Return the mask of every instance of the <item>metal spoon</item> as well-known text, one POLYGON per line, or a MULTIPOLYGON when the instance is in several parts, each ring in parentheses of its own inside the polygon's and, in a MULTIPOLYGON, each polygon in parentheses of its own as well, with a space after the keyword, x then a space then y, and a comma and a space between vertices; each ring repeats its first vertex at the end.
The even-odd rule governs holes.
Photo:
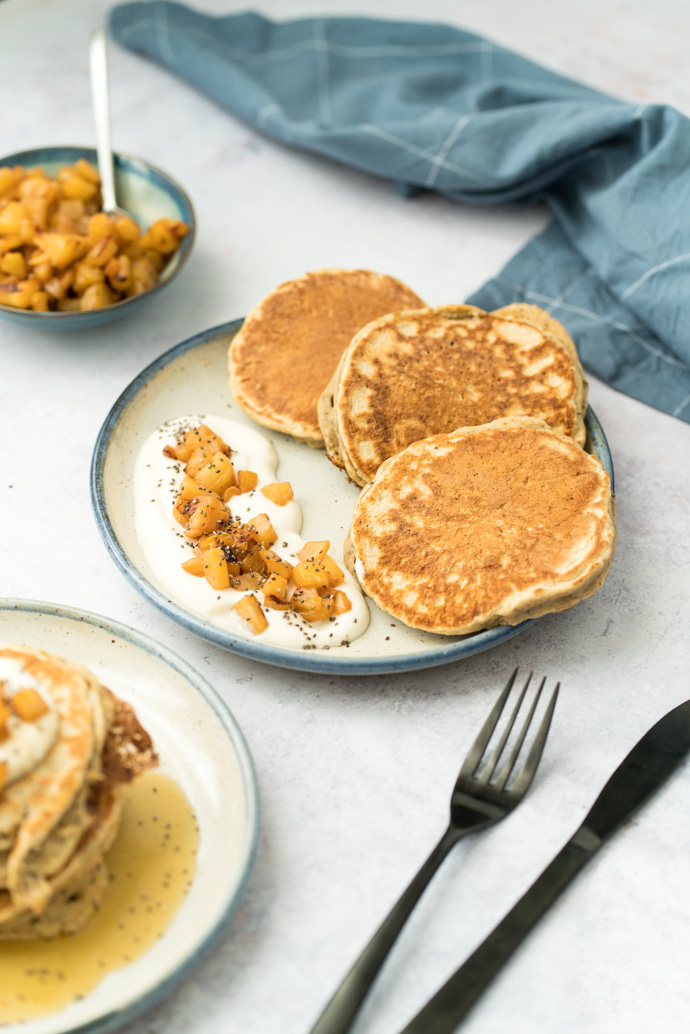
POLYGON ((115 188, 114 164, 111 146, 107 62, 106 41, 106 33, 104 29, 98 29, 92 34, 89 53, 92 97, 96 134, 99 173, 101 178, 101 186, 104 212, 110 215, 132 216, 118 205, 115 188))

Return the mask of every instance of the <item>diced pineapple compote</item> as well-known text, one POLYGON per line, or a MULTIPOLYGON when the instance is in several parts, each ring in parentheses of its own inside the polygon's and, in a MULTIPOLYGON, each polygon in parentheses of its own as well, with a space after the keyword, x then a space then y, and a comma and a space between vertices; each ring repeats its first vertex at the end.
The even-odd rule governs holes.
POLYGON ((53 180, 41 169, 27 170, 20 166, 0 168, 0 297, 0 303, 15 308, 42 312, 59 311, 84 311, 104 307, 148 290, 156 284, 160 273, 190 229, 183 222, 167 218, 157 220, 143 233, 138 223, 129 216, 112 215, 99 211, 101 200, 100 177, 96 168, 83 158, 73 165, 61 168, 53 180))
POLYGON ((238 602, 234 604, 233 608, 247 625, 248 629, 254 634, 259 634, 264 631, 268 626, 268 622, 259 603, 254 595, 250 594, 241 598, 238 602))
POLYGON ((16 715, 24 721, 34 722, 48 712, 48 706, 39 692, 33 688, 27 688, 17 691, 12 697, 10 703, 12 709, 16 715))
MULTIPOLYGON (((260 512, 244 522, 231 513, 232 497, 256 489, 259 477, 253 471, 235 470, 231 459, 232 449, 206 425, 202 424, 185 433, 177 442, 164 447, 164 455, 186 465, 173 510, 174 519, 183 527, 185 536, 194 542, 194 555, 182 563, 183 570, 194 576, 205 577, 212 589, 219 591, 227 588, 249 593, 232 606, 253 634, 260 634, 269 624, 255 593, 260 594, 265 608, 290 611, 309 623, 331 619, 350 610, 352 604, 346 593, 337 588, 346 579, 343 571, 329 554, 330 540, 310 540, 298 551, 299 562, 294 565, 273 549, 277 535, 268 515, 260 512)), ((293 497, 290 483, 284 482, 261 486, 262 493, 278 505, 284 505, 293 497)))
POLYGON ((291 485, 288 481, 282 483, 272 483, 262 487, 261 492, 274 503, 279 506, 284 506, 295 496, 291 485))

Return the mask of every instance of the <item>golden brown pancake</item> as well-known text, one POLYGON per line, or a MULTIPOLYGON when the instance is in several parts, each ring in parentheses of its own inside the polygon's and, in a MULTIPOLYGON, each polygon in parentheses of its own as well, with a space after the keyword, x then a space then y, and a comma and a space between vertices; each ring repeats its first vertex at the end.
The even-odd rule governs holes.
POLYGON ((386 315, 358 331, 343 355, 334 377, 319 402, 319 416, 329 458, 362 487, 373 478, 382 462, 414 442, 429 436, 508 417, 526 416, 542 420, 584 446, 587 387, 574 345, 562 325, 536 306, 512 305, 488 314, 473 306, 447 306, 386 315))
POLYGON ((282 284, 249 313, 229 348, 230 385, 237 402, 259 424, 294 436, 316 446, 324 445, 317 415, 317 403, 334 372, 342 353, 357 330, 379 316, 406 308, 417 308, 424 304, 413 291, 394 278, 369 271, 328 269, 309 273, 282 284))
POLYGON ((22 742, 17 739, 18 730, 34 725, 13 715, 9 724, 3 719, 0 739, 0 940, 39 936, 54 936, 56 932, 73 932, 79 917, 89 917, 98 903, 104 884, 101 871, 103 856, 111 844, 119 826, 121 787, 135 776, 158 762, 149 737, 140 725, 130 705, 113 696, 87 669, 46 653, 23 646, 3 645, 0 649, 3 700, 12 679, 29 679, 49 703, 51 725, 42 729, 35 723, 37 733, 46 733, 26 769, 11 771, 7 768, 11 750, 15 759, 22 742))
POLYGON ((584 452, 572 439, 530 418, 511 418, 428 438, 412 445, 384 463, 355 506, 345 560, 368 595, 385 611, 412 627, 446 635, 465 634, 503 624, 510 625, 573 606, 601 587, 609 569, 616 541, 614 507, 609 478, 596 458, 584 452))

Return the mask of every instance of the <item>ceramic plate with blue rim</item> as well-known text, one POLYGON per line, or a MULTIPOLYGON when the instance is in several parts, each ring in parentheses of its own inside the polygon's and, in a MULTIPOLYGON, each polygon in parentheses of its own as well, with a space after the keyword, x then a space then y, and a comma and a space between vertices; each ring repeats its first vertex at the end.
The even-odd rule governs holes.
MULTIPOLYGON (((184 222, 191 228, 161 273, 155 285, 147 291, 99 309, 73 312, 37 312, 0 305, 0 316, 35 328, 69 330, 88 327, 118 318, 132 311, 170 283, 185 264, 190 254, 195 234, 195 217, 191 201, 183 189, 167 174, 139 158, 114 153, 115 184, 118 205, 134 217, 144 230, 158 218, 168 218, 184 222)), ((81 157, 97 166, 96 149, 73 146, 57 145, 19 152, 0 158, 0 166, 40 167, 53 177, 62 166, 72 165, 81 157)))
POLYGON ((108 973, 86 997, 42 1018, 1 1026, 4 1034, 107 1034, 125 1025, 171 992, 211 948, 229 923, 246 887, 256 852, 259 824, 258 794, 253 766, 244 738, 230 712, 213 688, 182 659, 151 639, 123 625, 91 613, 36 601, 0 599, 0 623, 3 641, 29 644, 87 666, 113 693, 132 703, 144 727, 150 732, 160 759, 160 770, 178 783, 193 806, 201 833, 193 882, 170 926, 151 947, 131 963, 108 973))
MULTIPOLYGON (((235 636, 170 600, 156 580, 138 541, 134 521, 133 469, 142 442, 161 424, 186 414, 209 413, 257 428, 232 397, 228 386, 227 353, 230 341, 243 323, 238 319, 194 336, 169 350, 143 370, 118 399, 101 428, 94 451, 91 470, 92 503, 98 525, 109 554, 126 577, 154 605, 189 630, 220 647, 263 662, 299 670, 348 675, 389 673, 425 668, 447 663, 493 647, 531 626, 532 620, 513 626, 502 626, 467 636, 440 636, 412 629, 379 610, 370 600, 371 622, 366 632, 348 645, 327 649, 290 649, 263 643, 258 639, 235 636)), ((330 539, 332 556, 339 558, 359 489, 326 459, 325 453, 283 434, 260 427, 259 431, 272 441, 279 459, 278 479, 290 481, 303 512, 302 536, 307 539, 330 539)), ((588 450, 596 454, 613 481, 612 462, 605 435, 591 408, 587 411, 588 450)))

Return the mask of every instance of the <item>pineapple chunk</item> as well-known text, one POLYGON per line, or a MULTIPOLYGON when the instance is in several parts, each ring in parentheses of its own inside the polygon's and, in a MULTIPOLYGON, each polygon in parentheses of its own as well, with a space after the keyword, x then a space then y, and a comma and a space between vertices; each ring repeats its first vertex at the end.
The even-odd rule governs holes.
POLYGON ((19 166, 10 167, 8 166, 2 166, 0 169, 0 196, 11 192, 21 181, 25 174, 23 167, 19 166))
POLYGON ((289 580, 293 570, 293 566, 289 562, 285 560, 272 550, 265 550, 263 555, 267 570, 271 573, 279 575, 289 580))
POLYGON ((85 239, 75 234, 47 232, 36 234, 36 242, 40 249, 42 254, 54 269, 59 270, 65 269, 78 259, 82 257, 84 252, 85 239))
POLYGON ((191 453, 184 469, 186 474, 190 477, 196 479, 197 475, 202 468, 209 460, 211 454, 206 451, 203 447, 195 447, 191 453))
POLYGON ((336 590, 333 595, 334 605, 334 612, 336 615, 345 613, 352 609, 352 605, 348 596, 342 590, 336 590))
POLYGON ((4 208, 0 209, 0 234, 5 235, 19 235, 23 224, 29 217, 29 213, 26 207, 21 203, 17 201, 10 201, 4 208))
POLYGON ((266 513, 261 513, 250 519, 250 526, 255 541, 263 545, 270 546, 276 541, 277 535, 266 513))
POLYGON ((219 451, 215 453, 197 473, 195 479, 202 487, 222 495, 230 487, 235 484, 235 474, 233 464, 224 453, 219 451))
POLYGON ((323 562, 317 562, 310 560, 303 561, 296 565, 292 573, 292 577, 295 584, 299 589, 304 588, 319 590, 323 590, 329 588, 329 577, 323 562))
POLYGON ((14 279, 11 279, 5 283, 0 284, 0 303, 12 307, 20 309, 26 309, 30 308, 33 297, 38 291, 40 286, 38 282, 30 279, 18 281, 14 279))
POLYGON ((12 711, 4 701, 0 697, 0 743, 8 736, 6 728, 8 719, 11 717, 12 711))
POLYGON ((87 311, 97 309, 111 305, 118 300, 117 296, 106 283, 95 283, 85 289, 81 299, 80 310, 87 311))
POLYGON ((265 574, 267 570, 261 547, 257 545, 256 547, 250 549, 240 561, 240 566, 242 573, 254 571, 260 574, 265 574))
POLYGON ((209 457, 219 451, 229 454, 229 450, 222 438, 214 433, 207 425, 202 424, 187 432, 184 439, 186 447, 192 452, 198 448, 203 448, 209 457))
POLYGON ((223 503, 219 500, 207 496, 188 501, 186 537, 194 539, 218 530, 230 517, 229 512, 223 503))
POLYGON ((282 611, 289 611, 292 609, 290 603, 286 601, 282 601, 276 596, 269 594, 264 594, 264 605, 270 609, 282 611))
POLYGON ((263 576, 257 572, 244 572, 239 574, 231 579, 231 588, 239 591, 252 590, 256 590, 260 589, 263 583, 263 576))
POLYGON ((327 619, 334 611, 334 601, 326 596, 322 598, 314 588, 297 588, 293 594, 290 602, 293 610, 300 614, 307 622, 314 622, 327 619))
POLYGON ((301 561, 305 561, 309 560, 318 561, 322 560, 327 554, 330 547, 330 541, 325 540, 319 541, 309 541, 299 550, 298 555, 301 561))
POLYGON ((226 561, 223 551, 221 547, 215 547, 207 550, 202 554, 204 567, 204 575, 209 583, 214 589, 219 590, 228 588, 230 584, 230 578, 226 561))
POLYGON ((82 295, 89 287, 95 284, 102 283, 106 277, 103 270, 97 267, 82 261, 75 264, 74 269, 74 279, 72 285, 75 293, 82 295))
POLYGON ((86 255, 84 261, 89 264, 99 267, 104 267, 116 256, 118 249, 118 245, 115 239, 109 235, 98 240, 90 249, 86 255))
POLYGON ((123 244, 130 243, 139 239, 141 235, 141 229, 139 225, 133 218, 126 216, 112 216, 111 223, 116 235, 123 244))
POLYGON ((75 163, 74 168, 77 174, 84 179, 96 185, 100 185, 101 181, 98 170, 87 160, 83 158, 79 158, 75 163))
POLYGON ((11 699, 11 706, 14 712, 24 721, 32 722, 38 719, 48 712, 48 707, 41 695, 34 688, 28 688, 17 691, 11 699))
POLYGON ((93 246, 101 240, 112 235, 113 230, 109 216, 104 213, 97 213, 89 217, 87 236, 89 245, 93 246))
POLYGON ((276 573, 271 573, 264 582, 262 588, 265 595, 275 597, 279 602, 287 602, 288 582, 286 578, 276 573))
POLYGON ((190 500, 197 497, 212 494, 204 492, 201 486, 192 478, 188 476, 185 476, 180 487, 178 499, 190 500))
POLYGON ((334 588, 341 584, 344 580, 344 573, 336 563, 330 556, 325 556, 322 561, 322 565, 328 579, 328 588, 334 588))
POLYGON ((188 231, 188 227, 183 222, 162 218, 155 221, 148 229, 141 239, 142 245, 146 248, 151 249, 165 255, 171 254, 177 249, 181 240, 188 231))
POLYGON ((281 483, 272 483, 264 486, 261 490, 263 494, 278 506, 284 506, 288 502, 293 499, 294 493, 291 485, 288 481, 281 483))
POLYGON ((242 495, 255 489, 258 483, 258 477, 255 472, 241 470, 237 472, 237 484, 242 495))
POLYGON ((0 271, 21 280, 26 278, 27 272, 27 268, 26 261, 22 253, 18 251, 13 251, 5 254, 0 260, 0 271))
POLYGON ((185 561, 181 564, 182 568, 188 573, 197 577, 203 577, 205 573, 204 557, 200 554, 192 557, 185 561))
POLYGON ((132 286, 132 265, 130 257, 122 254, 111 259, 104 268, 104 272, 113 289, 122 293, 127 291, 132 286))
POLYGON ((158 277, 158 272, 156 268, 147 256, 142 256, 135 259, 132 263, 132 282, 127 292, 130 296, 142 293, 149 290, 156 284, 158 277))
POLYGON ((243 620, 246 626, 252 633, 257 635, 264 631, 268 626, 268 622, 259 603, 254 595, 250 594, 237 601, 233 608, 243 620))
POLYGON ((87 200, 94 198, 98 195, 98 184, 81 176, 73 167, 66 167, 58 171, 57 179, 64 198, 87 200))

